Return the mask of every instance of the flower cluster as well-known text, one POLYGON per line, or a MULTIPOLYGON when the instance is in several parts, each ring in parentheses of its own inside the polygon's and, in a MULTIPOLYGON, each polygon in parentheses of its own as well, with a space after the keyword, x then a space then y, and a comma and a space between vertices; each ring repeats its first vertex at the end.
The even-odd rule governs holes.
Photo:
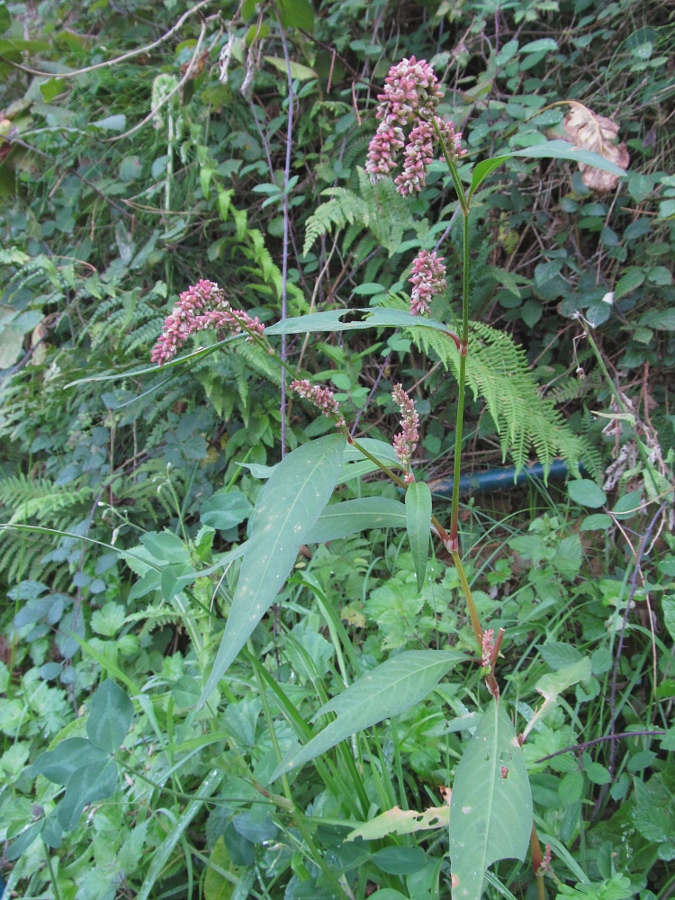
POLYGON ((433 159, 433 145, 440 133, 448 155, 455 159, 467 152, 461 148, 461 133, 456 133, 453 124, 436 115, 438 104, 443 95, 433 69, 425 60, 418 61, 412 56, 392 67, 386 79, 384 93, 378 96, 377 118, 382 120, 369 146, 366 170, 374 181, 386 176, 397 166, 396 158, 400 150, 404 149, 404 169, 395 180, 397 188, 403 196, 420 191, 424 185, 428 168, 433 159), (406 145, 404 128, 413 125, 406 145))
POLYGON ((410 462, 419 438, 419 417, 412 400, 400 384, 396 384, 392 392, 392 397, 399 407, 401 414, 402 431, 394 437, 393 445, 396 455, 406 472, 403 480, 409 484, 415 480, 410 470, 410 462))
POLYGON ((428 313, 433 296, 443 292, 447 285, 445 277, 446 271, 443 257, 438 257, 435 251, 430 252, 425 250, 420 250, 412 265, 411 276, 409 280, 412 285, 410 311, 412 315, 423 315, 428 313))
POLYGON ((483 632, 482 639, 482 654, 481 665, 485 668, 492 668, 493 662, 493 657, 495 645, 494 638, 494 629, 488 629, 483 632))
POLYGON ((253 334, 264 336, 264 327, 259 321, 241 310, 232 309, 225 297, 225 293, 216 283, 205 280, 201 280, 180 295, 178 303, 171 314, 165 320, 161 335, 152 351, 152 362, 162 365, 172 359, 191 334, 210 328, 216 328, 230 335, 236 335, 248 331, 250 340, 253 334))
POLYGON ((334 394, 330 389, 311 384, 310 380, 304 379, 293 381, 290 386, 298 395, 310 401, 324 416, 336 418, 336 427, 341 428, 346 427, 346 422, 342 414, 339 403, 335 398, 334 394))

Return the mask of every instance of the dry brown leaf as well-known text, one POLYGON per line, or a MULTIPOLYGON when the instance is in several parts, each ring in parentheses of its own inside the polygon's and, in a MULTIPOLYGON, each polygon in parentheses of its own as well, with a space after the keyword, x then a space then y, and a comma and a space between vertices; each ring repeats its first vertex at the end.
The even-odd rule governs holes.
MULTIPOLYGON (((630 159, 625 143, 616 144, 619 126, 609 118, 595 114, 591 109, 576 101, 565 101, 573 108, 564 119, 563 124, 566 139, 582 149, 600 154, 607 160, 624 169, 628 167, 630 159)), ((593 191, 604 192, 614 189, 618 181, 618 176, 581 163, 582 182, 593 191)))

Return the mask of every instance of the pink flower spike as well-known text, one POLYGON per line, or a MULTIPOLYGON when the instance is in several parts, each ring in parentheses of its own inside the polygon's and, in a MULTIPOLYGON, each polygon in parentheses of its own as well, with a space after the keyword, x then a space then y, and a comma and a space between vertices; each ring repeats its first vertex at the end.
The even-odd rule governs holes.
POLYGON ((448 285, 445 278, 446 270, 443 257, 438 257, 435 251, 421 250, 413 262, 411 276, 409 280, 413 287, 411 294, 411 300, 410 311, 412 315, 423 315, 429 312, 430 304, 434 295, 442 293, 448 285))
POLYGON ((406 472, 404 480, 407 484, 415 480, 410 471, 410 465, 412 456, 419 440, 419 417, 413 402, 400 383, 393 387, 392 397, 399 407, 401 414, 402 431, 395 436, 393 445, 397 458, 406 472))
POLYGON ((488 629, 483 632, 482 639, 482 654, 481 665, 485 668, 492 668, 492 658, 495 646, 493 629, 488 629))
POLYGON ((191 334, 210 328, 214 328, 225 332, 226 336, 242 334, 245 330, 249 332, 248 339, 251 341, 253 334, 264 337, 264 325, 244 311, 232 309, 225 297, 224 291, 216 283, 205 280, 201 280, 179 296, 179 300, 172 312, 165 320, 161 335, 152 351, 151 360, 161 366, 172 359, 191 334))
POLYGON ((290 386, 297 394, 307 400, 320 410, 322 414, 328 417, 334 417, 336 420, 336 427, 341 428, 346 427, 346 422, 342 413, 339 403, 335 398, 334 394, 330 389, 316 385, 312 385, 308 379, 293 381, 290 386))

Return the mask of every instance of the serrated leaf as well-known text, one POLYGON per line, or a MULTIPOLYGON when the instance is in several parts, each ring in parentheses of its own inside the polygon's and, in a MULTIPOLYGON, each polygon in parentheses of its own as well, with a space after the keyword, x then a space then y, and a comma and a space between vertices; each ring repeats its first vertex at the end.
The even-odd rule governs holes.
POLYGON ((422 812, 417 812, 413 810, 403 810, 397 806, 376 817, 353 830, 346 836, 345 841, 352 841, 359 837, 365 840, 378 840, 390 834, 409 834, 417 831, 448 827, 449 823, 450 808, 446 805, 441 807, 428 809, 422 812))
POLYGON ((533 819, 531 790, 521 748, 503 702, 493 700, 468 745, 457 770, 451 799, 449 837, 453 883, 452 900, 481 900, 484 874, 491 863, 504 858, 524 859, 529 843, 533 819))
POLYGON ((406 508, 401 502, 383 497, 368 497, 338 503, 325 508, 314 525, 304 536, 304 543, 321 543, 342 538, 371 528, 404 527, 406 523, 406 508))
POLYGON ((99 686, 92 699, 91 708, 86 727, 88 736, 94 745, 104 751, 111 753, 118 749, 126 737, 134 715, 133 703, 126 694, 114 681, 108 679, 99 686))
POLYGON ((323 705, 314 718, 332 712, 338 717, 303 747, 293 748, 271 777, 270 782, 322 754, 346 738, 385 719, 403 712, 421 701, 449 670, 467 657, 458 651, 425 650, 401 652, 369 672, 336 697, 323 705))
POLYGON ((343 436, 334 434, 303 445, 285 457, 276 467, 260 495, 251 520, 251 530, 228 620, 213 667, 197 707, 202 706, 240 651, 277 596, 293 566, 306 531, 315 523, 330 498, 341 469, 345 440, 343 436))
POLYGON ((420 591, 424 583, 429 552, 431 518, 432 512, 432 500, 429 486, 423 482, 414 482, 408 485, 405 498, 407 529, 416 574, 417 588, 420 591))

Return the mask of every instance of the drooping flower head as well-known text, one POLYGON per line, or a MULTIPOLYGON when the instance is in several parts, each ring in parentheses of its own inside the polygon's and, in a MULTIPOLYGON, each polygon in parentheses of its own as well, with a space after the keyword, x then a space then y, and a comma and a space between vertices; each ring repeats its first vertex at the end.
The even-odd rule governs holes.
MULTIPOLYGON (((263 337, 265 328, 257 319, 250 316, 243 310, 232 309, 225 297, 225 292, 215 283, 202 279, 179 295, 179 301, 170 315, 165 320, 161 335, 152 351, 152 362, 162 365, 172 359, 191 334, 210 328, 214 328, 225 331, 227 335, 236 335, 248 331, 263 337)), ((251 340, 253 335, 249 334, 247 339, 251 340)))
POLYGON ((413 402, 400 383, 393 387, 392 397, 399 407, 401 414, 401 422, 402 430, 394 438, 393 445, 397 458, 406 472, 404 480, 407 484, 415 481, 410 469, 410 463, 419 438, 419 417, 413 402))
POLYGON ((308 379, 293 381, 290 386, 297 394, 310 402, 325 416, 335 418, 336 422, 336 427, 341 428, 346 427, 346 422, 342 413, 339 403, 335 398, 334 394, 330 389, 316 385, 312 385, 308 379))
POLYGON ((453 124, 445 121, 435 113, 443 94, 432 68, 425 60, 418 61, 412 56, 393 66, 386 79, 384 93, 379 95, 376 117, 382 121, 370 143, 366 168, 372 180, 376 181, 388 175, 397 165, 396 156, 404 149, 404 169, 394 182, 402 196, 420 191, 424 185, 428 168, 433 159, 433 147, 438 139, 436 127, 440 133, 448 153, 454 159, 466 153, 461 147, 461 134, 455 132, 453 124), (413 126, 406 145, 405 130, 409 126, 413 126))
POLYGON ((412 315, 423 315, 428 313, 433 296, 443 292, 447 285, 445 277, 446 271, 443 257, 438 257, 435 251, 421 250, 413 262, 410 281, 413 286, 411 297, 410 311, 412 315))

